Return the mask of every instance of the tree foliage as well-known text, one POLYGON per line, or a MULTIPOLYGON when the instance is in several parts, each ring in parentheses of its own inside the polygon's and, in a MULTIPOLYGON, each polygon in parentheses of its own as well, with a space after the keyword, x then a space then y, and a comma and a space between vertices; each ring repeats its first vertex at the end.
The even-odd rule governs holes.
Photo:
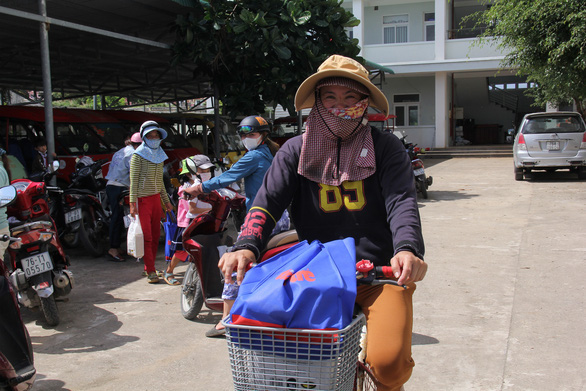
POLYGON ((358 41, 349 38, 343 28, 357 26, 360 21, 342 7, 340 0, 240 0, 236 1, 220 0, 174 0, 193 8, 189 15, 179 15, 176 25, 177 38, 173 48, 173 62, 177 64, 189 62, 193 64, 195 73, 208 75, 218 88, 225 111, 232 116, 264 112, 266 106, 280 104, 294 115, 293 97, 300 83, 309 75, 331 54, 341 54, 356 59, 359 52, 358 41))
POLYGON ((537 87, 529 91, 540 105, 549 102, 559 104, 574 101, 582 115, 586 114, 586 0, 495 0, 487 11, 477 15, 481 24, 490 26, 483 35, 485 40, 496 35, 501 39, 499 45, 509 52, 503 64, 518 69, 519 74, 526 75, 528 80, 536 83, 537 87))

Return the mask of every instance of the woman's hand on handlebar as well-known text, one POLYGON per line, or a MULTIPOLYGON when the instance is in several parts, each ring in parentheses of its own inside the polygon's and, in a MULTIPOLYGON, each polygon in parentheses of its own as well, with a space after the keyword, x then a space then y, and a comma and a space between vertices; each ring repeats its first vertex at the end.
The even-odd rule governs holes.
POLYGON ((411 283, 421 281, 425 276, 428 267, 425 262, 410 251, 399 251, 390 261, 395 276, 398 280, 397 282, 401 285, 405 285, 411 283))
POLYGON ((232 283, 232 274, 236 269, 237 273, 237 282, 239 286, 244 278, 244 275, 250 264, 256 262, 256 258, 253 252, 246 249, 225 253, 221 258, 218 264, 225 278, 225 283, 232 283))

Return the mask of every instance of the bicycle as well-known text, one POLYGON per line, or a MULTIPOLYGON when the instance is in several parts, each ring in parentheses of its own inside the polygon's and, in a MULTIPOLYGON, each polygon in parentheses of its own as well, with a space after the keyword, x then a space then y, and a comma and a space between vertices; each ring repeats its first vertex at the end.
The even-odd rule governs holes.
MULTIPOLYGON (((226 336, 235 390, 316 390, 359 391, 376 390, 378 382, 365 361, 366 343, 365 315, 360 310, 350 324, 343 329, 337 330, 289 329, 285 328, 236 325, 229 323, 226 318, 222 322, 226 329, 226 336)), ((387 284, 398 285, 396 281, 388 279, 392 276, 392 267, 376 267, 369 261, 363 260, 357 263, 357 284, 387 284)))

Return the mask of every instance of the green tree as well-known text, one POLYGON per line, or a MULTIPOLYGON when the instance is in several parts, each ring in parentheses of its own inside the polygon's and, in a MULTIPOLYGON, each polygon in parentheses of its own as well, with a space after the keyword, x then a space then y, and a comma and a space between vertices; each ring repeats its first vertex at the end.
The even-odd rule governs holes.
POLYGON ((536 88, 530 89, 529 94, 533 95, 537 103, 543 105, 548 102, 559 104, 574 101, 584 117, 586 113, 586 0, 496 0, 491 2, 483 0, 484 4, 493 3, 485 12, 477 15, 479 24, 489 26, 484 34, 481 42, 485 43, 492 37, 496 36, 500 37, 499 46, 510 52, 504 60, 503 65, 518 69, 519 75, 526 75, 528 80, 537 84, 536 88))
POLYGON ((236 1, 220 0, 174 0, 193 9, 189 14, 178 16, 176 27, 177 38, 173 48, 173 64, 189 62, 193 64, 195 74, 206 74, 218 88, 225 113, 233 116, 264 112, 266 106, 281 104, 293 115, 294 111, 293 98, 299 84, 309 75, 331 54, 339 54, 358 59, 359 48, 357 39, 351 40, 344 29, 361 23, 352 14, 344 9, 339 0, 240 0, 236 1))

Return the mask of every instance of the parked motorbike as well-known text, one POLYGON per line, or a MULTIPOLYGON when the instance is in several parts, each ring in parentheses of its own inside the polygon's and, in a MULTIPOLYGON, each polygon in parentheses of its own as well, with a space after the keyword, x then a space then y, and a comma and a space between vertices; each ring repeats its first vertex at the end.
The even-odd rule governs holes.
POLYGON ((7 208, 11 236, 20 239, 9 245, 7 252, 10 263, 10 282, 17 292, 18 301, 25 307, 31 308, 40 306, 47 322, 51 327, 59 324, 59 314, 55 299, 69 294, 74 285, 73 275, 67 268, 70 264, 68 257, 65 253, 59 239, 55 223, 49 214, 49 206, 46 200, 47 196, 47 190, 44 182, 36 182, 26 179, 12 180, 12 185, 16 188, 17 194, 15 202, 7 208))
MULTIPOLYGON (((13 289, 9 281, 8 269, 3 261, 0 261, 0 312, 3 316, 0 316, 0 354, 0 390, 15 391, 25 391, 30 389, 34 382, 36 375, 34 364, 33 351, 30 337, 22 319, 18 303, 13 289)), ((7 186, 0 189, 0 207, 6 207, 17 198, 16 189, 12 186, 7 186)), ((2 235, 1 241, 18 240, 7 235, 2 235)))
POLYGON ((423 161, 418 157, 419 149, 416 144, 410 143, 405 140, 406 136, 400 138, 404 145, 411 161, 411 165, 414 173, 416 189, 421 194, 424 199, 428 199, 428 187, 432 185, 433 181, 433 177, 429 176, 429 177, 426 176, 423 161))
MULTIPOLYGON (((185 273, 182 287, 180 300, 182 315, 187 319, 193 320, 200 312, 204 303, 209 310, 223 311, 223 302, 221 295, 223 288, 223 277, 218 267, 218 261, 228 247, 233 245, 239 225, 227 228, 230 214, 245 210, 245 198, 232 189, 228 188, 222 188, 198 197, 213 206, 209 212, 197 216, 183 232, 183 246, 190 256, 190 263, 185 273)), ((295 230, 281 233, 271 238, 264 251, 259 262, 266 259, 291 246, 298 240, 295 230)))
POLYGON ((105 189, 106 181, 103 176, 102 168, 109 161, 106 159, 102 159, 95 162, 87 156, 80 159, 76 165, 76 169, 71 176, 71 182, 67 189, 64 190, 64 199, 66 206, 68 201, 75 200, 78 207, 76 216, 72 216, 77 223, 76 227, 79 240, 92 256, 99 257, 104 256, 109 246, 108 236, 109 232, 110 211, 105 189))

